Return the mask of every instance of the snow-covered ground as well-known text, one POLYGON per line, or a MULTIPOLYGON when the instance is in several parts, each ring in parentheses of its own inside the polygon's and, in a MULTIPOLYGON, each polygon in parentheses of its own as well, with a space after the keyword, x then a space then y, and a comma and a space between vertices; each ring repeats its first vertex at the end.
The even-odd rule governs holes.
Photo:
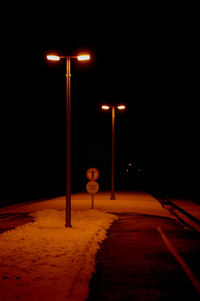
POLYGON ((100 193, 95 196, 94 204, 95 209, 91 211, 91 198, 87 193, 72 195, 72 228, 65 228, 65 198, 63 197, 53 199, 48 201, 15 205, 5 208, 0 208, 0 213, 11 212, 28 212, 35 218, 35 222, 19 226, 13 230, 0 234, 0 301, 7 301, 15 300, 26 301, 43 301, 86 300, 88 293, 90 280, 95 268, 95 256, 99 247, 99 243, 106 238, 106 231, 114 220, 118 218, 116 216, 107 212, 135 212, 145 214, 164 216, 173 218, 173 216, 158 203, 152 196, 142 193, 122 193, 116 194, 116 200, 110 200, 110 193, 100 193))
POLYGON ((72 213, 73 223, 73 229, 63 227, 64 215, 64 211, 53 209, 45 209, 32 214, 36 219, 34 223, 30 223, 18 227, 14 230, 3 233, 0 237, 0 301, 23 300, 33 301, 56 300, 85 300, 87 296, 89 281, 94 270, 95 262, 95 256, 100 242, 106 238, 106 230, 116 218, 116 216, 95 210, 92 210, 72 213))
MULTIPOLYGON (((101 211, 108 212, 134 212, 144 214, 157 215, 169 217, 173 217, 167 210, 163 209, 159 202, 152 196, 147 193, 139 192, 119 192, 115 194, 117 200, 110 200, 110 193, 102 192, 96 194, 94 198, 94 208, 101 211)), ((59 197, 50 200, 39 202, 29 202, 25 204, 14 205, 8 207, 0 208, 0 213, 3 212, 3 213, 10 212, 12 207, 12 212, 34 212, 43 209, 56 209, 65 210, 65 197, 59 197)), ((79 193, 75 194, 72 194, 72 198, 71 205, 73 211, 81 211, 90 210, 91 206, 91 196, 87 193, 79 193)))

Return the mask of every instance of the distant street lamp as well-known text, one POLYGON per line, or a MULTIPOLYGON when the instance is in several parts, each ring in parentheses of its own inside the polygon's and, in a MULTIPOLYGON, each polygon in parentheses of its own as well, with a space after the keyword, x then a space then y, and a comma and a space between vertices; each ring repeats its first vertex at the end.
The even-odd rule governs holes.
POLYGON ((113 105, 111 106, 107 105, 103 105, 100 107, 104 110, 109 110, 111 107, 112 111, 112 144, 111 161, 111 195, 110 199, 113 200, 115 200, 114 187, 114 181, 115 161, 115 113, 116 109, 120 110, 124 110, 126 107, 123 105, 113 105))
POLYGON ((78 61, 82 61, 89 60, 90 56, 87 54, 85 54, 77 56, 59 56, 51 54, 52 55, 47 55, 47 59, 53 61, 58 61, 61 59, 65 59, 66 61, 66 222, 65 227, 72 227, 71 224, 71 85, 70 81, 71 77, 71 59, 74 58, 78 60, 78 61))

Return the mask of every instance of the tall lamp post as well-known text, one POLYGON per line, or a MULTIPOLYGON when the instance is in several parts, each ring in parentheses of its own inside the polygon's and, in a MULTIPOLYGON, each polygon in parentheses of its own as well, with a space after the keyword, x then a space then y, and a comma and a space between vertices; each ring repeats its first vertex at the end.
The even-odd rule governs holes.
POLYGON ((51 55, 47 55, 47 59, 53 61, 58 61, 61 59, 65 59, 66 61, 66 220, 65 227, 72 227, 71 224, 71 59, 74 58, 80 61, 90 60, 90 55, 83 54, 85 55, 73 56, 63 56, 51 55))
POLYGON ((102 105, 101 109, 102 108, 104 110, 108 110, 112 109, 112 143, 111 160, 111 195, 110 199, 113 200, 115 200, 114 186, 114 182, 115 164, 115 113, 116 109, 120 110, 124 110, 126 107, 123 105, 111 105, 113 106, 106 105, 102 105))

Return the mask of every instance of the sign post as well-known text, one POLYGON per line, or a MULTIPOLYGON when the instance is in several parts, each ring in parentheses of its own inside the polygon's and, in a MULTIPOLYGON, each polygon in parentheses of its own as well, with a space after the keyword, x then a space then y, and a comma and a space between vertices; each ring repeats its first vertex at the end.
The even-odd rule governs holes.
POLYGON ((86 188, 87 192, 91 194, 91 209, 94 209, 94 194, 98 192, 99 190, 99 184, 94 180, 97 180, 99 177, 99 171, 95 168, 91 168, 87 170, 86 175, 88 179, 89 180, 91 180, 87 183, 86 188))

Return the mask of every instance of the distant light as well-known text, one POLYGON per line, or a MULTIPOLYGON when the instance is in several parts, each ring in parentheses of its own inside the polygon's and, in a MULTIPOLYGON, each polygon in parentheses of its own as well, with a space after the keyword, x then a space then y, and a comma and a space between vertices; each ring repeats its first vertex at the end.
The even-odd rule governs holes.
POLYGON ((132 163, 127 164, 131 167, 132 165, 132 163))
POLYGON ((116 107, 120 110, 122 110, 126 108, 124 105, 120 105, 116 107))
POLYGON ((56 55, 47 55, 47 59, 50 60, 55 61, 59 61, 60 59, 60 57, 56 55))
POLYGON ((90 60, 90 55, 79 55, 81 56, 77 56, 77 58, 79 61, 90 60))
POLYGON ((110 107, 106 105, 102 105, 102 107, 100 107, 104 110, 109 110, 110 108, 110 107))

